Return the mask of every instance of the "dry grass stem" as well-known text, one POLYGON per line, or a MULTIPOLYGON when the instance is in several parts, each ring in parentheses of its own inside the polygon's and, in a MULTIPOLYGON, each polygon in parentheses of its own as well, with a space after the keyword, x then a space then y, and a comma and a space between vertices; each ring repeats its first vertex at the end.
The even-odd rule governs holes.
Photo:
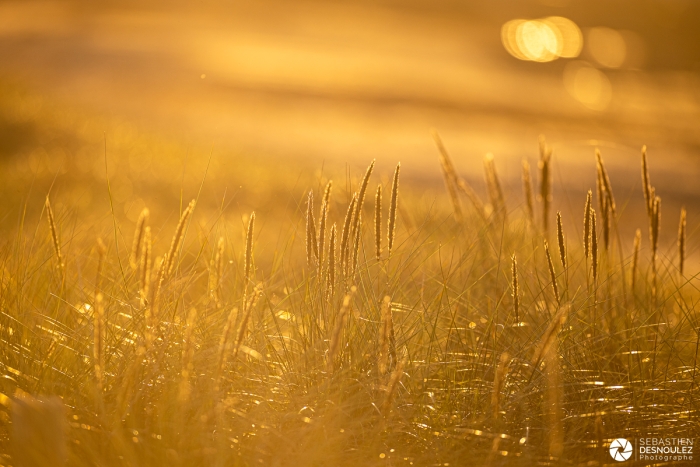
POLYGON ((563 384, 561 376, 561 365, 559 359, 559 350, 558 339, 555 332, 552 341, 544 355, 545 361, 546 385, 546 393, 548 409, 548 416, 549 454, 550 458, 561 458, 564 451, 564 418, 565 414, 563 408, 564 399, 563 390, 563 384))
POLYGON ((561 303, 560 302, 560 298, 558 290, 558 287, 556 279, 556 275, 548 243, 545 239, 544 241, 544 247, 546 255, 550 277, 554 294, 557 304, 561 303))
POLYGON ((59 236, 57 228, 53 211, 48 196, 46 197, 45 206, 52 240, 55 254, 57 261, 57 266, 62 276, 64 276, 65 270, 65 265, 61 250, 59 236))
POLYGON ((102 276, 104 265, 105 256, 107 252, 107 249, 104 243, 100 237, 97 237, 96 242, 96 248, 98 256, 98 260, 96 270, 95 283, 95 287, 94 295, 95 297, 101 288, 102 276))
POLYGON ((193 369, 193 357, 195 348, 194 339, 195 322, 197 317, 197 311, 193 306, 188 313, 186 318, 182 351, 181 378, 179 393, 178 398, 181 403, 186 402, 190 398, 191 388, 190 379, 193 369))
POLYGON ((679 266, 679 271, 682 277, 684 271, 685 256, 686 244, 686 211, 685 206, 681 208, 678 235, 679 266))
POLYGON ((591 230, 590 234, 591 252, 592 264, 591 262, 593 280, 594 282, 594 288, 596 283, 598 272, 598 242, 597 235, 596 218, 596 214, 595 209, 591 209, 591 230))
POLYGON ((331 228, 329 242, 328 269, 328 285, 327 283, 328 290, 327 290, 329 298, 333 296, 335 288, 336 256, 336 226, 334 223, 331 228))
POLYGON ((652 214, 654 197, 652 195, 652 186, 650 182, 650 179, 647 161, 647 150, 646 146, 642 146, 642 159, 641 163, 642 179, 642 185, 646 206, 649 219, 652 219, 652 214))
POLYGON ((513 308, 515 320, 516 325, 520 323, 519 309, 520 305, 519 291, 518 276, 517 261, 515 255, 511 256, 512 263, 512 267, 511 272, 512 278, 511 283, 513 302, 513 308))
POLYGON ((660 218, 660 213, 661 197, 655 196, 653 204, 652 213, 652 219, 650 231, 650 235, 652 258, 652 263, 655 264, 657 256, 659 234, 660 218))
POLYGON ((561 307, 557 313, 553 317, 549 325, 542 336, 536 348, 531 361, 534 371, 536 371, 543 359, 557 340, 558 333, 563 325, 566 321, 569 310, 569 306, 566 305, 561 307))
POLYGON ((389 366, 391 351, 393 346, 392 342, 394 333, 393 324, 393 319, 391 305, 391 300, 389 296, 385 296, 382 302, 381 309, 381 317, 379 339, 379 348, 378 369, 379 375, 384 375, 387 373, 389 366))
POLYGON ((252 212, 249 219, 247 228, 246 241, 245 255, 244 264, 244 281, 246 288, 251 278, 251 276, 253 257, 252 255, 253 251, 253 239, 255 216, 255 212, 252 212))
POLYGON ((493 418, 497 421, 500 417, 500 407, 501 395, 507 374, 508 368, 510 361, 510 356, 507 352, 503 352, 500 356, 498 365, 494 373, 493 389, 491 401, 493 418))
POLYGON ((151 229, 148 225, 144 230, 142 251, 141 252, 139 264, 140 293, 141 307, 145 307, 147 304, 151 279, 152 257, 151 259, 152 252, 151 229))
POLYGON ((258 300, 262 293, 262 283, 259 283, 254 289, 248 300, 244 305, 242 316, 237 335, 232 347, 231 358, 235 358, 245 338, 248 328, 248 324, 252 311, 257 304, 258 300))
POLYGON ((352 222, 357 201, 357 193, 355 193, 352 198, 348 207, 344 221, 341 237, 340 248, 340 261, 341 267, 345 274, 347 274, 348 268, 348 263, 350 247, 350 241, 352 238, 350 234, 352 222))
POLYGON ((606 195, 602 203, 602 210, 601 214, 602 222, 603 244, 606 251, 609 249, 610 235, 610 227, 611 205, 610 198, 606 195))
POLYGON ((534 227, 535 223, 534 202, 533 191, 531 177, 531 172, 529 162, 525 159, 522 160, 522 181, 526 207, 527 218, 531 227, 534 227))
POLYGON ((99 293, 96 295, 93 320, 93 356, 95 380, 98 394, 102 394, 104 386, 105 358, 105 348, 106 326, 105 314, 103 298, 103 294, 99 293))
POLYGON ((382 408, 382 414, 387 418, 391 411, 393 398, 394 398, 403 374, 404 369, 408 361, 408 351, 404 348, 401 359, 397 364, 390 377, 386 389, 386 396, 382 408))
POLYGON ((208 285, 210 298, 213 299, 218 306, 221 300, 220 293, 220 285, 223 272, 224 251, 225 245, 224 237, 220 237, 217 243, 216 252, 210 263, 209 270, 209 281, 208 285))
POLYGON ((352 299, 357 289, 354 285, 350 289, 349 293, 344 296, 341 308, 336 318, 336 322, 331 335, 329 343, 328 360, 327 362, 329 373, 332 373, 335 365, 335 361, 340 348, 340 340, 348 316, 351 310, 351 305, 352 299))
POLYGON ((218 394, 220 389, 220 379, 228 359, 233 342, 232 341, 236 319, 238 315, 238 307, 233 307, 229 313, 226 321, 224 325, 221 337, 220 337, 214 381, 214 388, 216 393, 218 394))
POLYGON ((324 199, 322 204, 321 209, 319 220, 319 224, 317 244, 318 257, 318 261, 319 275, 323 266, 324 259, 324 254, 326 231, 327 220, 328 214, 328 206, 324 199))
POLYGON ((584 210, 584 234, 583 238, 584 250, 584 255, 587 260, 590 255, 591 242, 590 241, 591 217, 591 210, 592 194, 590 189, 587 194, 586 204, 584 210))

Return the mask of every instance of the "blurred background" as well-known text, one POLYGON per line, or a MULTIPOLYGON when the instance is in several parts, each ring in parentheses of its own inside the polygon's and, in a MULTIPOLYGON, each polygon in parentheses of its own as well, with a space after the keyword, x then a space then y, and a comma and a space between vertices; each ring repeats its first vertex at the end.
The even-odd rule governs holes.
MULTIPOLYGON (((481 183, 483 154, 492 151, 506 186, 519 191, 520 160, 527 157, 535 165, 538 135, 545 134, 555 153, 555 190, 567 189, 576 196, 595 186, 594 146, 601 149, 619 199, 640 202, 639 163, 641 145, 648 145, 653 182, 669 210, 695 201, 700 173, 700 2, 688 0, 598 0, 386 1, 137 1, 102 2, 21 0, 0 2, 0 45, 1 71, 0 148, 6 185, 27 183, 45 169, 51 182, 77 174, 84 178, 104 176, 104 138, 115 170, 126 175, 125 212, 132 219, 159 176, 179 180, 174 194, 191 173, 194 187, 211 151, 216 176, 249 168, 239 179, 265 178, 250 166, 289 167, 295 175, 310 167, 363 167, 374 157, 386 170, 401 159, 406 176, 432 185, 441 179, 430 128, 438 129, 460 172, 475 183, 481 183)), ((576 199, 574 212, 582 211, 583 201, 576 199)))

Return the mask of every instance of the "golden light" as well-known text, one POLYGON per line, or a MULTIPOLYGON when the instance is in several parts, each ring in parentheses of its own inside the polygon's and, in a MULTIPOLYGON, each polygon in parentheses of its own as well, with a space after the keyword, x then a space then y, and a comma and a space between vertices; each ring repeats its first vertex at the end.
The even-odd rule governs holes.
POLYGON ((556 33, 560 43, 560 47, 558 50, 558 56, 564 58, 576 58, 580 53, 583 46, 583 36, 581 30, 572 20, 558 16, 553 16, 542 20, 546 24, 556 33))
POLYGON ((526 57, 532 61, 545 62, 558 58, 557 53, 559 46, 556 34, 547 24, 539 21, 527 21, 518 26, 516 34, 516 40, 517 44, 526 57))
POLYGON ((612 97, 612 86, 607 76, 602 72, 584 62, 576 61, 568 63, 564 71, 564 85, 569 94, 582 104, 587 107, 594 110, 604 110, 608 105, 612 97))
POLYGON ((540 20, 531 20, 515 19, 504 24, 501 30, 502 43, 507 51, 513 56, 521 60, 544 62, 552 61, 560 57, 570 58, 578 56, 582 47, 582 35, 580 30, 574 22, 566 18, 560 17, 550 17, 540 20))
POLYGON ((622 34, 616 30, 604 27, 596 27, 590 29, 587 35, 587 48, 593 58, 601 65, 610 68, 618 68, 624 63, 627 53, 627 47, 626 42, 622 34))

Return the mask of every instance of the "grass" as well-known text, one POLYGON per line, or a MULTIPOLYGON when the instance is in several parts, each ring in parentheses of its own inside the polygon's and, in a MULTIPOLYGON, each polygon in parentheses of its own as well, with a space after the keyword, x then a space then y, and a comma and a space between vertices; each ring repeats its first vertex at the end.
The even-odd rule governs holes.
MULTIPOLYGON (((491 156, 485 162, 491 200, 484 203, 456 171, 436 134, 447 190, 429 196, 391 170, 371 165, 367 172, 357 169, 344 188, 341 174, 319 175, 300 184, 278 171, 243 161, 232 171, 201 163, 179 175, 200 178, 175 184, 171 168, 133 175, 131 184, 153 182, 157 189, 141 190, 140 204, 121 194, 126 170, 140 170, 127 153, 144 147, 117 143, 117 157, 96 160, 88 165, 97 180, 88 182, 103 191, 101 203, 79 204, 72 172, 81 157, 70 157, 46 203, 26 194, 16 227, 6 228, 0 250, 1 464, 58 465, 64 448, 69 465, 441 465, 609 464, 608 444, 617 437, 692 437, 699 433, 697 370, 698 344, 697 279, 680 273, 677 249, 660 247, 653 262, 648 241, 620 242, 617 227, 626 220, 615 208, 612 183, 598 157, 598 221, 589 222, 592 238, 582 238, 587 200, 580 199, 580 217, 555 217, 552 208, 550 152, 541 140, 540 186, 532 189, 527 166, 526 195, 503 195, 491 156), (388 198, 378 207, 364 197, 368 185, 377 181, 388 198), (225 174, 249 181, 231 204, 225 174), (184 186, 190 186, 195 201, 187 205, 184 186), (339 243, 334 226, 344 226, 339 243)), ((653 244, 658 241, 658 202, 649 213, 653 244)), ((167 157, 149 164, 166 167, 167 157)))

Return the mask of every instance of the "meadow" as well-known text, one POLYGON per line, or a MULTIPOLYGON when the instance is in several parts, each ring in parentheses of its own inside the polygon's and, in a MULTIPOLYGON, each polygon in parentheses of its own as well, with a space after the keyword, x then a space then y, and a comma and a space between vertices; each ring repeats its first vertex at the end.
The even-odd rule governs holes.
POLYGON ((696 373, 699 342, 695 266, 686 263, 688 239, 685 212, 665 212, 653 185, 654 167, 663 164, 660 156, 640 150, 640 212, 631 217, 645 220, 631 239, 619 234, 628 224, 605 166, 605 154, 591 150, 590 163, 597 168, 588 197, 575 200, 577 216, 556 211, 551 149, 544 138, 532 144, 530 161, 523 164, 522 192, 506 192, 498 175, 498 157, 484 157, 484 181, 477 186, 459 175, 446 142, 435 132, 435 163, 444 173, 444 188, 402 178, 400 161, 367 161, 368 166, 299 171, 240 154, 217 158, 196 147, 189 156, 171 142, 139 133, 125 123, 106 136, 94 130, 101 124, 14 96, 2 96, 6 108, 44 120, 49 134, 5 116, 6 139, 2 173, 4 214, 0 250, 0 452, 2 465, 125 465, 603 465, 613 462, 607 450, 612 439, 648 436, 693 438, 699 431, 696 373), (677 242, 660 243, 660 215, 678 219, 677 242), (173 164, 173 153, 182 154, 182 164, 173 164))

